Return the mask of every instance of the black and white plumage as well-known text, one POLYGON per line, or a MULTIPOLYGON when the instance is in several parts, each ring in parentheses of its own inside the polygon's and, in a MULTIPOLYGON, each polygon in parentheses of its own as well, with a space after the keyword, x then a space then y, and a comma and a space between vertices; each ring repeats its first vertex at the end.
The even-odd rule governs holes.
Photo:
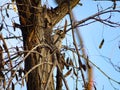
POLYGON ((55 34, 53 36, 53 44, 58 48, 56 49, 60 50, 62 46, 62 41, 65 37, 65 34, 63 30, 55 30, 55 34))
POLYGON ((67 21, 66 19, 65 22, 64 29, 62 30, 55 30, 55 34, 53 36, 53 43, 57 48, 59 51, 62 47, 62 41, 65 37, 66 33, 67 21))

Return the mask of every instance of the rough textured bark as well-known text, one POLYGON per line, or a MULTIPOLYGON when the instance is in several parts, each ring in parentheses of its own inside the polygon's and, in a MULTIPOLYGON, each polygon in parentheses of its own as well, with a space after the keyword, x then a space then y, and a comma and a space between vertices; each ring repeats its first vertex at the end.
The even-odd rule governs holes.
MULTIPOLYGON (((53 10, 48 10, 45 6, 41 6, 41 4, 40 0, 16 0, 17 8, 18 8, 19 16, 23 38, 23 42, 25 53, 26 51, 25 55, 33 48, 37 45, 41 45, 38 47, 33 51, 31 53, 26 59, 25 62, 25 70, 27 71, 29 70, 36 65, 40 63, 42 64, 34 70, 28 75, 27 86, 27 90, 44 90, 46 86, 46 84, 48 84, 47 87, 48 85, 47 90, 54 90, 54 81, 52 75, 50 78, 50 82, 48 83, 47 82, 52 68, 54 63, 53 63, 54 61, 51 54, 52 52, 52 40, 51 35, 53 26, 58 22, 67 14, 68 10, 68 8, 67 3, 62 4, 62 5, 57 7, 53 10), (52 62, 53 64, 51 64, 52 62)), ((80 1, 78 0, 71 0, 71 4, 70 7, 72 8, 80 1)), ((63 82, 61 81, 60 81, 61 83, 63 82)))

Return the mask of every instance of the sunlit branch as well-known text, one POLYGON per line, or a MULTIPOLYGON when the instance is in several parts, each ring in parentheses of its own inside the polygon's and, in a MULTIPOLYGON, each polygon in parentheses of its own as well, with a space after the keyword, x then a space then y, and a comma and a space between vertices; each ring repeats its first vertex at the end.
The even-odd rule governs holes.
MULTIPOLYGON (((104 10, 99 11, 99 12, 88 17, 76 22, 74 22, 75 24, 74 24, 74 28, 78 27, 78 26, 80 26, 81 24, 84 24, 86 22, 93 19, 96 19, 97 20, 96 17, 101 16, 101 15, 104 15, 108 13, 120 13, 120 10, 107 10, 111 8, 108 8, 104 10)), ((103 22, 104 24, 107 24, 108 26, 111 26, 111 27, 117 27, 120 26, 120 24, 116 22, 110 21, 107 20, 107 21, 105 20, 107 23, 105 23, 103 22), (110 25, 110 24, 113 24, 113 25, 110 25), (116 26, 113 26, 116 25, 116 26), (107 23, 108 23, 108 24, 107 23)), ((69 28, 66 32, 70 31, 72 28, 69 28)), ((93 21, 94 22, 88 23, 90 24, 97 21, 93 21)), ((102 21, 102 20, 98 20, 98 21, 102 21)), ((87 23, 86 25, 88 25, 87 23)))

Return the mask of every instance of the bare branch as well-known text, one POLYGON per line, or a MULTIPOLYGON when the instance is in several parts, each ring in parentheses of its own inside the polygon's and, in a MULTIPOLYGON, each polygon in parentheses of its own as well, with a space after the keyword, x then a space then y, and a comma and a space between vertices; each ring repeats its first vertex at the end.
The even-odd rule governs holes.
MULTIPOLYGON (((111 27, 117 27, 120 26, 120 24, 116 22, 110 21, 110 20, 109 21, 105 19, 104 20, 101 19, 98 19, 96 17, 100 16, 100 15, 103 15, 108 13, 120 13, 120 10, 109 10, 110 9, 110 7, 104 10, 102 10, 95 14, 92 15, 77 22, 75 22, 75 24, 74 24, 74 28, 78 27, 78 26, 84 26, 95 22, 98 21, 103 23, 109 26, 111 26, 111 27), (90 20, 95 19, 96 21, 93 21, 87 24, 84 24, 86 22, 90 20), (105 21, 104 23, 103 21, 105 21), (80 25, 83 24, 83 25, 80 25), (106 23, 107 22, 107 23, 106 23)), ((66 32, 70 31, 72 28, 69 28, 66 32)))
MULTIPOLYGON (((66 3, 60 4, 60 6, 56 7, 53 11, 55 12, 53 13, 52 11, 48 11, 48 16, 50 17, 51 21, 51 22, 53 26, 57 23, 69 12, 68 7, 68 2, 66 3)), ((79 2, 79 0, 70 0, 70 7, 71 9, 75 7, 79 2)))

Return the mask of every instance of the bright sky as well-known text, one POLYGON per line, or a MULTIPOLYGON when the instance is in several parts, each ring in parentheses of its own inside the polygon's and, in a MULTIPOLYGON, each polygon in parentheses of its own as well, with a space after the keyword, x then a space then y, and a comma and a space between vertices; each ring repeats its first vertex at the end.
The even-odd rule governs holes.
MULTIPOLYGON (((110 58, 113 63, 120 66, 120 59, 119 61, 120 55, 120 50, 118 47, 120 39, 119 35, 120 33, 120 28, 111 28, 107 26, 97 22, 84 27, 80 27, 79 30, 83 38, 85 47, 90 60, 98 66, 108 75, 112 78, 116 80, 120 81, 120 76, 119 78, 120 73, 117 73, 110 64, 108 58, 110 58), (104 38, 105 41, 102 48, 100 49, 99 50, 99 45, 103 38, 104 38)), ((103 2, 104 1, 98 2, 96 2, 91 0, 85 1, 87 0, 81 0, 81 3, 84 5, 82 6, 77 5, 75 9, 74 7, 74 14, 76 18, 78 21, 87 17, 97 12, 97 5, 101 6, 103 9, 112 5, 112 2, 107 2, 109 1, 103 2)), ((95 85, 97 89, 98 90, 114 90, 114 88, 110 85, 109 81, 100 71, 95 68, 94 69, 94 79, 95 85)), ((72 90, 75 88, 75 84, 71 78, 72 77, 67 77, 68 83, 71 87, 70 86, 70 90, 72 90)), ((120 16, 117 12, 117 14, 113 13, 115 14, 112 14, 113 18, 116 22, 119 22, 120 18, 120 16)), ((16 86, 16 90, 27 90, 24 88, 22 88, 18 86, 16 86)), ((114 83, 113 84, 113 85, 117 86, 118 90, 119 90, 120 86, 118 84, 114 83)), ((117 2, 117 7, 118 5, 120 10, 120 2, 117 2)), ((10 16, 13 15, 13 12, 10 11, 10 16)), ((8 43, 12 46, 13 43, 10 42, 8 43)), ((81 85, 79 85, 79 90, 81 90, 81 85)), ((18 42, 16 42, 16 45, 21 44, 18 42)), ((6 31, 4 31, 3 34, 6 34, 6 31)), ((53 3, 52 1, 50 5, 53 5, 53 3)), ((3 2, 0 6, 4 3, 2 0, 0 0, 1 1, 3 2)), ((65 37, 68 39, 70 38, 65 37)), ((7 20, 10 21, 10 19, 7 20)), ((17 32, 16 32, 17 34, 19 33, 17 32)), ((81 83, 82 82, 78 83, 81 84, 81 83)), ((1 22, 1 17, 0 20, 1 22)), ((108 13, 107 15, 109 15, 108 13)))
MULTIPOLYGON (((119 31, 120 28, 111 28, 105 25, 99 23, 96 23, 89 25, 85 27, 80 28, 80 31, 83 37, 87 52, 91 61, 95 63, 98 66, 108 75, 114 79, 120 81, 119 73, 116 72, 111 66, 108 62, 110 60, 106 59, 109 58, 110 58, 113 63, 117 65, 119 65, 120 61, 119 62, 120 55, 120 51, 118 47, 118 45, 120 38, 119 36, 120 30, 119 31), (99 49, 99 45, 103 38, 104 38, 105 42, 102 48, 103 49, 99 49), (104 58, 106 57, 107 57, 108 58, 104 58), (102 57, 103 55, 104 57, 102 57)), ((89 1, 91 2, 83 1, 83 7, 80 8, 76 10, 76 13, 78 12, 81 14, 79 15, 76 14, 76 16, 76 17, 82 19, 84 17, 94 14, 97 10, 97 3, 99 6, 100 4, 102 8, 107 7, 112 5, 112 3, 107 1, 105 2, 97 2, 89 1)), ((97 88, 97 90, 114 90, 111 86, 108 79, 95 68, 94 69, 94 78, 95 84, 97 88)), ((118 22, 120 17, 120 14, 117 13, 117 15, 113 14, 112 13, 113 19, 117 22, 118 22)), ((118 7, 120 4, 120 2, 117 2, 118 7)), ((116 84, 114 83, 114 85, 118 86, 119 89, 120 87, 116 84)))

